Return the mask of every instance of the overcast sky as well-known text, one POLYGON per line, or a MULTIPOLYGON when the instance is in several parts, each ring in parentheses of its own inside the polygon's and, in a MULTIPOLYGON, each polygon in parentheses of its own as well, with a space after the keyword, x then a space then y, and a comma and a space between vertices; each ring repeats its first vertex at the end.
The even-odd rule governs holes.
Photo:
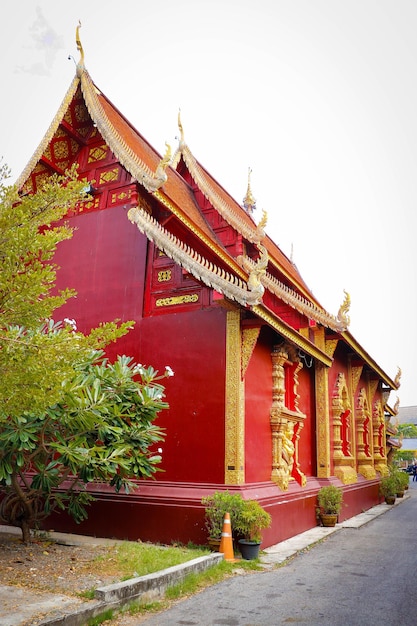
POLYGON ((399 396, 401 406, 417 405, 415 362, 417 343, 417 248, 415 241, 417 114, 417 4, 416 0, 162 0, 152 3, 142 0, 73 0, 69 3, 53 0, 16 0, 3 9, 0 30, 2 93, 0 108, 0 154, 12 169, 12 183, 24 168, 52 120, 75 73, 75 28, 80 19, 86 67, 97 85, 157 150, 164 153, 166 140, 174 146, 180 107, 186 142, 196 157, 240 203, 245 193, 249 166, 252 170, 251 186, 259 209, 268 212, 267 232, 294 262, 315 296, 330 313, 337 314, 346 288, 352 299, 350 332, 392 379, 400 366, 402 370, 401 389, 390 397, 392 407, 399 396))

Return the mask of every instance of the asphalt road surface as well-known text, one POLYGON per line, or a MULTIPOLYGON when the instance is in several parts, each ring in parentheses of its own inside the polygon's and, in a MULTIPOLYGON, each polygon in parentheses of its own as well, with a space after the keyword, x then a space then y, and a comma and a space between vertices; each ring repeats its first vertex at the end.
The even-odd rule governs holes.
POLYGON ((148 626, 292 626, 414 626, 417 621, 417 482, 410 481, 410 499, 358 529, 344 528, 276 570, 234 577, 175 605, 168 610, 140 621, 148 626))

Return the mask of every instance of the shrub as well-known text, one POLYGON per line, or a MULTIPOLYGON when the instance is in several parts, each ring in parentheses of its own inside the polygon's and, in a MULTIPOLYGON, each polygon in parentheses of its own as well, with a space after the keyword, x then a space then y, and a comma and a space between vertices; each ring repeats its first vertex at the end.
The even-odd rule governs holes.
POLYGON ((318 504, 319 509, 321 513, 333 515, 338 515, 340 512, 343 500, 343 493, 341 489, 333 485, 329 485, 321 488, 317 494, 318 504))
POLYGON ((205 525, 209 534, 209 538, 214 539, 221 539, 225 514, 227 511, 230 515, 232 533, 236 527, 244 501, 240 493, 233 494, 227 491, 217 491, 210 495, 203 497, 201 501, 205 508, 205 525))
POLYGON ((255 500, 248 500, 243 503, 236 525, 236 531, 244 536, 245 541, 260 542, 262 538, 261 532, 264 528, 268 528, 271 524, 271 515, 255 500))

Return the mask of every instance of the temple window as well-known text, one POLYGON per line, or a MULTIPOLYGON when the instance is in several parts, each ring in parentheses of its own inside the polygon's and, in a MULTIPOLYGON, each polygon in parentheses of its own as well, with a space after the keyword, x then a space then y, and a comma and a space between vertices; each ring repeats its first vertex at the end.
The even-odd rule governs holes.
POLYGON ((272 467, 271 480, 277 484, 282 490, 287 490, 290 481, 295 480, 303 487, 306 483, 306 477, 301 471, 299 464, 298 451, 298 444, 305 416, 298 408, 298 373, 302 366, 294 348, 286 344, 275 347, 272 353, 272 391, 273 399, 270 414, 270 419, 272 435, 272 467))
POLYGON ((332 408, 333 426, 333 449, 334 471, 335 475, 345 484, 350 484, 357 481, 357 476, 355 468, 355 459, 353 454, 354 446, 354 440, 353 417, 352 413, 349 393, 344 372, 340 372, 337 377, 333 392, 332 408))

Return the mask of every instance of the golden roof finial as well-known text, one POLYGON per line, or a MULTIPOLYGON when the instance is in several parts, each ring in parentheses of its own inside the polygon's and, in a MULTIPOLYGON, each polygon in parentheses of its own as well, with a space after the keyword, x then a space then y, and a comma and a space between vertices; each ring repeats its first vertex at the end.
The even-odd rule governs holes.
POLYGON ((80 38, 79 31, 81 27, 81 22, 79 19, 79 22, 76 28, 76 40, 77 50, 78 50, 80 54, 80 58, 77 65, 77 76, 81 76, 81 75, 84 70, 84 53, 80 38))
POLYGON ((248 182, 247 191, 245 196, 243 200, 243 206, 247 212, 247 213, 252 214, 256 208, 256 201, 252 193, 251 187, 250 184, 250 178, 252 171, 250 167, 248 169, 248 182))

